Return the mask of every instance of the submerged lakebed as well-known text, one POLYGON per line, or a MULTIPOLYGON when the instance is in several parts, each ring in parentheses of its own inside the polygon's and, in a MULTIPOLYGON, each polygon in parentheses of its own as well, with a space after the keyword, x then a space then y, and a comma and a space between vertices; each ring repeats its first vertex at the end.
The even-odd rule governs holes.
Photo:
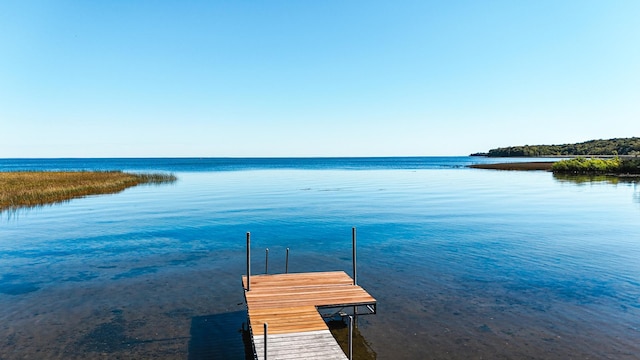
POLYGON ((291 248, 289 271, 351 270, 350 227, 358 227, 358 282, 378 300, 378 314, 359 319, 359 333, 372 351, 366 356, 381 359, 449 358, 600 358, 635 359, 640 351, 640 227, 640 191, 636 182, 559 178, 548 172, 499 172, 465 167, 492 159, 459 157, 449 158, 277 159, 144 159, 0 160, 0 170, 63 170, 86 169, 176 173, 178 181, 168 185, 134 187, 114 195, 92 196, 62 204, 4 214, 0 226, 0 359, 35 358, 149 358, 204 359, 223 352, 225 358, 244 359, 244 350, 238 343, 244 308, 240 276, 245 272, 245 233, 251 230, 254 255, 252 265, 258 271, 265 266, 261 251, 270 248, 269 272, 284 272, 285 248, 291 248))

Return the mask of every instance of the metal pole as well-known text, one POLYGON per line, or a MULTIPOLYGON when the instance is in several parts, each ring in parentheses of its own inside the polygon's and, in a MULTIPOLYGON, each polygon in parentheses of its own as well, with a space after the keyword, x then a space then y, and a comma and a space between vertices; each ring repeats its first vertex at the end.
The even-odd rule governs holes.
POLYGON ((289 248, 286 248, 286 254, 285 269, 285 273, 288 273, 289 254, 289 248))
POLYGON ((353 317, 349 315, 349 324, 348 343, 348 350, 349 354, 348 355, 348 359, 351 360, 353 359, 353 317))
POLYGON ((247 265, 246 263, 247 271, 247 283, 246 290, 250 292, 250 275, 251 271, 250 266, 250 232, 246 232, 246 240, 247 244, 246 248, 247 256, 247 265))
POLYGON ((268 355, 267 346, 267 340, 268 328, 268 324, 266 323, 264 323, 264 360, 267 360, 267 353, 268 355))
POLYGON ((352 226, 352 249, 353 269, 353 285, 357 285, 357 264, 356 243, 356 228, 352 226))
POLYGON ((268 274, 268 264, 269 250, 270 249, 266 248, 265 267, 265 274, 268 274))

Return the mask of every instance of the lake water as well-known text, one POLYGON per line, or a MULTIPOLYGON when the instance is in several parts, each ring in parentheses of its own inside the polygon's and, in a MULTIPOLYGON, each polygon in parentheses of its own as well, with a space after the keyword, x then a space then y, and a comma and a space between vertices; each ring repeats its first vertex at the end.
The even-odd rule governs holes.
POLYGON ((351 227, 358 227, 358 282, 378 300, 378 314, 359 318, 359 332, 370 351, 360 358, 395 359, 640 359, 640 189, 634 180, 557 178, 545 171, 521 172, 468 169, 467 164, 506 160, 465 157, 426 158, 294 159, 0 159, 0 171, 27 169, 116 169, 175 173, 179 179, 175 184, 133 187, 117 194, 88 197, 54 205, 0 214, 0 359, 78 359, 91 358, 244 359, 240 330, 245 317, 241 276, 245 271, 245 233, 251 231, 254 272, 264 271, 264 248, 270 248, 269 272, 284 272, 285 248, 290 248, 289 272, 340 270, 351 272, 351 227))

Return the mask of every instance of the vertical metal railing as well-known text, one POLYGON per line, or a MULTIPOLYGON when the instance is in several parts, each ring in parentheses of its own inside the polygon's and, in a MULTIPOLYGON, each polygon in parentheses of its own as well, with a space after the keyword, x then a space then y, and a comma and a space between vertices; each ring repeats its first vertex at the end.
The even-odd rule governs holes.
POLYGON ((352 250, 353 270, 353 285, 357 285, 357 264, 356 243, 356 228, 352 226, 352 250))
POLYGON ((246 232, 246 240, 247 262, 246 266, 247 268, 246 273, 247 271, 247 279, 246 290, 250 292, 250 276, 251 272, 250 263, 250 232, 246 232))
POLYGON ((265 274, 268 274, 268 266, 269 252, 269 248, 266 248, 265 259, 265 274))
POLYGON ((289 248, 286 248, 286 252, 285 267, 285 273, 288 273, 289 256, 289 248))

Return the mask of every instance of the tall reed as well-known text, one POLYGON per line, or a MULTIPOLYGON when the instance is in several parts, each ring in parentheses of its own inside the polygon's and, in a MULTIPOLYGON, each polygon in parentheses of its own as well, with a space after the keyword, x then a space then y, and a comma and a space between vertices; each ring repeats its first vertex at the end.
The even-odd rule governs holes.
POLYGON ((23 171, 19 172, 0 172, 0 211, 37 206, 65 201, 75 198, 91 195, 116 193, 130 187, 142 184, 155 184, 176 182, 177 178, 172 174, 127 173, 120 171, 23 171))

